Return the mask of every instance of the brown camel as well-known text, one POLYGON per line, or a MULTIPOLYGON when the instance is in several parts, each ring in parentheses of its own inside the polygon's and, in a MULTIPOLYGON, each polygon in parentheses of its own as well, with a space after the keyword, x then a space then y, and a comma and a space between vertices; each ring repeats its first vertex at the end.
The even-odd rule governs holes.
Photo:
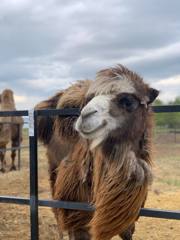
POLYGON ((151 140, 152 122, 153 115, 151 109, 151 104, 158 95, 158 91, 149 87, 140 76, 121 65, 118 66, 98 72, 95 81, 87 80, 78 82, 65 90, 58 93, 49 99, 38 104, 35 109, 56 109, 77 107, 81 109, 81 113, 79 117, 40 117, 38 121, 39 135, 40 140, 46 145, 49 164, 49 170, 52 195, 53 199, 60 200, 86 202, 94 205, 96 209, 94 213, 61 209, 53 209, 62 238, 62 231, 68 231, 71 240, 110 240, 113 236, 118 235, 124 240, 131 240, 135 227, 135 222, 138 218, 139 212, 147 197, 148 187, 152 180, 151 140))
MULTIPOLYGON (((12 117, 0 117, 0 159, 1 165, 0 170, 1 172, 5 172, 6 164, 5 156, 7 144, 11 141, 11 147, 14 148, 20 146, 20 142, 22 141, 22 134, 23 118, 14 116, 12 117)), ((9 89, 6 89, 1 93, 0 98, 0 110, 3 111, 7 111, 16 110, 15 105, 13 94, 13 91, 9 89)), ((16 170, 15 161, 16 153, 16 149, 11 150, 11 158, 12 160, 10 170, 16 170)))

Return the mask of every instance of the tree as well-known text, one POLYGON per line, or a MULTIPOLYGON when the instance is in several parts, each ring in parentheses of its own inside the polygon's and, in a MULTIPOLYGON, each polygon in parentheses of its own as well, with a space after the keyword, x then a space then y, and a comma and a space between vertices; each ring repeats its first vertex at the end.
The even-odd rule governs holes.
POLYGON ((159 100, 161 99, 156 99, 153 105, 156 106, 158 106, 163 105, 163 101, 159 100))
POLYGON ((180 96, 179 96, 175 98, 174 104, 176 105, 180 105, 180 96))
MULTIPOLYGON (((172 128, 177 129, 175 128, 180 128, 180 113, 178 112, 176 113, 159 113, 155 115, 156 126, 157 125, 158 126, 172 128)), ((176 97, 174 101, 171 101, 167 104, 170 105, 180 105, 180 96, 176 97)), ((160 99, 156 100, 154 105, 163 105, 163 103, 160 99)))

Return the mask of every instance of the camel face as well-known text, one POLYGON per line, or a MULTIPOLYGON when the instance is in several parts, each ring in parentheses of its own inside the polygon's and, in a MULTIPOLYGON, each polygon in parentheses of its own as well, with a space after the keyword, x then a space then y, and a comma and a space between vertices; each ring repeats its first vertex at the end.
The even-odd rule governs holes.
POLYGON ((91 148, 93 148, 100 144, 104 140, 112 133, 118 130, 119 132, 126 127, 128 121, 133 118, 133 116, 138 107, 140 107, 140 100, 130 93, 121 93, 121 92, 117 95, 114 94, 110 95, 102 95, 96 96, 82 109, 80 117, 76 121, 75 127, 82 137, 86 139, 92 140, 91 148))
POLYGON ((146 117, 147 110, 147 105, 154 100, 157 95, 157 91, 148 87, 138 75, 120 66, 113 69, 100 71, 97 75, 96 79, 91 85, 87 93, 86 97, 87 99, 91 98, 83 108, 80 116, 77 120, 75 124, 75 128, 83 138, 90 140, 91 144, 91 149, 97 146, 105 140, 108 136, 112 136, 120 139, 126 132, 126 137, 129 136, 132 128, 140 132, 140 129, 136 127, 138 120, 138 126, 142 126, 144 121, 146 117))
MULTIPOLYGON (((82 109, 81 114, 77 121, 75 125, 76 130, 80 133, 81 136, 87 139, 93 140, 94 144, 93 142, 94 147, 101 142, 108 136, 109 132, 117 128, 118 123, 117 119, 110 115, 110 109, 111 103, 113 96, 109 95, 100 95, 95 97, 82 109)), ((123 123, 123 116, 121 119, 123 123)))

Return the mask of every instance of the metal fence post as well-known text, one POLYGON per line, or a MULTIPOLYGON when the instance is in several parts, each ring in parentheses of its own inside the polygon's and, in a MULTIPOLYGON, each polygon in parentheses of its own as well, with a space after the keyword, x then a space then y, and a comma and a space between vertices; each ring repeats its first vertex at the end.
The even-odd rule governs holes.
POLYGON ((32 110, 30 110, 29 113, 29 134, 30 154, 30 209, 31 229, 31 240, 38 240, 39 238, 38 216, 38 171, 37 152, 37 115, 36 111, 32 110))
POLYGON ((21 147, 20 149, 21 145, 21 129, 20 124, 17 124, 19 137, 18 140, 18 148, 19 146, 18 151, 18 170, 20 170, 21 166, 21 147))

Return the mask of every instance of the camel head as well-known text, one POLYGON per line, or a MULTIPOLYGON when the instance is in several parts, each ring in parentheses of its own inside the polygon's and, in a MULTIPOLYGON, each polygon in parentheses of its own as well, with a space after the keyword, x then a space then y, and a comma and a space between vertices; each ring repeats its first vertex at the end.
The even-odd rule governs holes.
POLYGON ((15 110, 15 105, 13 91, 9 89, 6 89, 2 91, 1 95, 0 99, 1 97, 0 104, 1 110, 15 110))
POLYGON ((145 130, 150 107, 148 106, 155 100, 159 93, 158 91, 148 86, 139 75, 120 65, 116 67, 100 71, 97 74, 96 80, 91 84, 86 95, 86 101, 84 106, 81 111, 81 113, 75 124, 75 128, 83 138, 88 139, 91 144, 91 149, 99 145, 108 138, 116 139, 116 141, 121 141, 128 138, 136 138, 142 135, 145 130))
POLYGON ((1 94, 1 103, 6 103, 4 104, 10 103, 14 104, 14 100, 13 91, 10 89, 5 89, 1 94))

